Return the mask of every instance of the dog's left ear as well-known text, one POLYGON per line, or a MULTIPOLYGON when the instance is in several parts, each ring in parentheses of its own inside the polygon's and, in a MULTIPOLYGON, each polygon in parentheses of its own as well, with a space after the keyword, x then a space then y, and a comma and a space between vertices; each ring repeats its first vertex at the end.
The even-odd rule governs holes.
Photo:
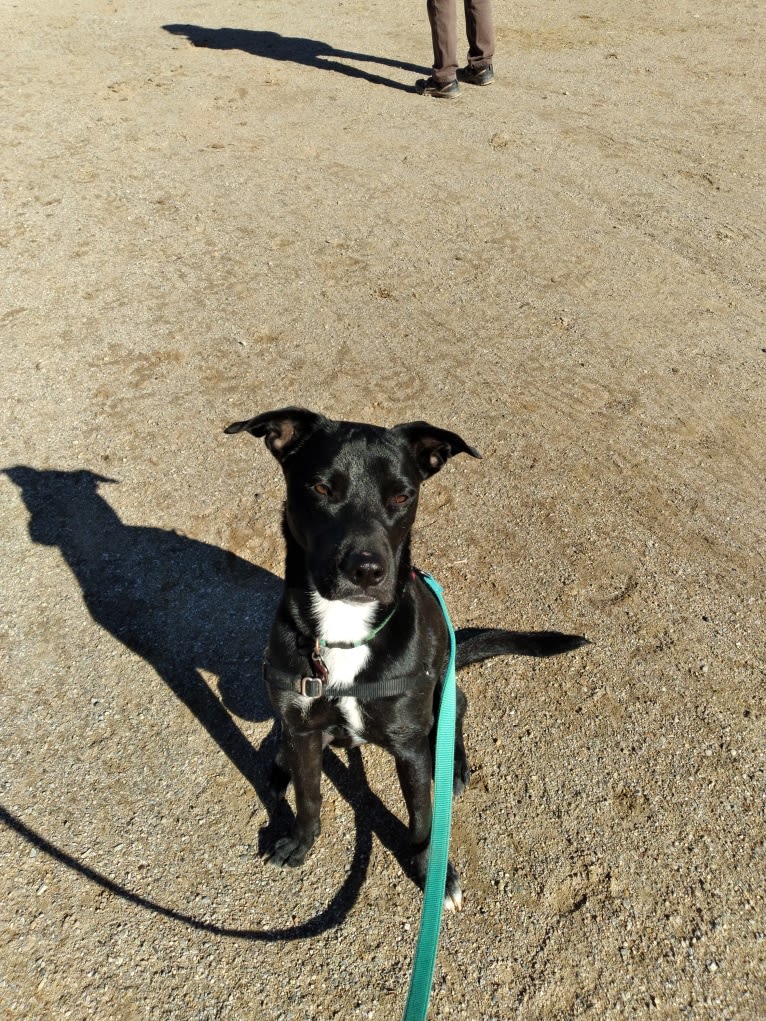
POLYGON ((461 453, 465 453, 479 459, 481 454, 455 433, 435 427, 426 422, 418 421, 395 426, 392 431, 404 437, 411 446, 424 480, 439 471, 451 456, 461 453))
POLYGON ((321 415, 300 407, 288 407, 279 410, 267 412, 248 420, 233 423, 225 428, 224 432, 228 434, 247 431, 256 437, 262 437, 271 453, 280 461, 297 448, 303 440, 327 420, 321 415))

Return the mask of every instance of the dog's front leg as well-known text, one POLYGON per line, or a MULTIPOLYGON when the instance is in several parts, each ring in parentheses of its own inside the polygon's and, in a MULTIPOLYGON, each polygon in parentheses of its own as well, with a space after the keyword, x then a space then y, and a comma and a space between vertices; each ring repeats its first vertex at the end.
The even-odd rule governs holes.
MULTIPOLYGON (((428 736, 422 738, 403 749, 397 749, 395 756, 397 771, 402 791, 409 815, 409 835, 414 855, 413 861, 417 880, 421 888, 425 883, 429 855, 432 815, 431 787, 432 777, 432 758, 428 736)), ((450 861, 447 868, 444 908, 449 911, 459 910, 462 906, 462 893, 458 875, 450 861)))
POLYGON ((302 864, 320 831, 322 751, 323 747, 321 731, 296 734, 285 727, 283 738, 283 750, 295 790, 296 814, 291 835, 278 840, 268 858, 270 863, 280 866, 298 866, 302 864))

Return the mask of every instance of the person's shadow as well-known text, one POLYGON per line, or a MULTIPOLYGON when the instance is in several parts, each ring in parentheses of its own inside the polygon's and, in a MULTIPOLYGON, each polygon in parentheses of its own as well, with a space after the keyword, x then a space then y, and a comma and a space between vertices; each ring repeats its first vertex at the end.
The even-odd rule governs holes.
POLYGON ((430 74, 429 68, 389 58, 339 49, 321 41, 297 37, 287 37, 271 31, 249 30, 222 27, 217 29, 187 24, 167 24, 162 28, 171 34, 185 37, 196 47, 223 50, 237 49, 252 55, 277 61, 296 63, 341 74, 407 92, 416 92, 414 85, 407 85, 386 77, 365 71, 340 61, 347 60, 378 64, 419 74, 430 74))
MULTIPOLYGON (((260 670, 262 653, 282 584, 275 575, 223 549, 163 528, 125 525, 98 490, 116 481, 86 470, 60 471, 18 466, 3 471, 18 487, 30 516, 28 533, 34 542, 58 548, 78 583, 88 612, 99 625, 147 661, 252 785, 268 815, 258 837, 261 851, 270 846, 274 831, 283 829, 290 811, 284 800, 274 804, 268 781, 277 735, 274 727, 256 751, 231 716, 260 721, 273 718, 260 670), (218 677, 217 694, 199 671, 206 670, 218 677)), ((361 756, 354 749, 346 766, 336 754, 325 753, 324 771, 355 812, 357 839, 352 869, 328 906, 309 923, 280 930, 236 930, 209 924, 171 908, 150 901, 72 858, 0 806, 0 821, 62 863, 127 900, 191 926, 227 936, 257 940, 302 939, 338 924, 354 904, 365 878, 374 831, 411 874, 406 858, 406 829, 367 787, 361 756)))

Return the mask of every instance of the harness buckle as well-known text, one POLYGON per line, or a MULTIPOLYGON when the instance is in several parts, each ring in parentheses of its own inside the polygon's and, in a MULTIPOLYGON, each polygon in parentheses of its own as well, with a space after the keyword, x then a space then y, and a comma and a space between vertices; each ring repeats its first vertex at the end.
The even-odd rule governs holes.
POLYGON ((318 677, 304 677, 300 679, 300 694, 311 699, 316 699, 322 695, 324 685, 322 679, 318 677))

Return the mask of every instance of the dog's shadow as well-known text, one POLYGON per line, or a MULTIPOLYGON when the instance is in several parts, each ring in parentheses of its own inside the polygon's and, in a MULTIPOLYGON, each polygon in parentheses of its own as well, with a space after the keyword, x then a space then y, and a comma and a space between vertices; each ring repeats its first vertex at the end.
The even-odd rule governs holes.
POLYGON ((266 720, 272 716, 260 676, 261 655, 282 582, 271 573, 217 547, 170 530, 124 524, 98 489, 115 481, 85 470, 68 472, 15 467, 4 472, 18 486, 30 515, 29 534, 35 543, 57 547, 78 582, 86 608, 98 624, 149 663, 181 701, 185 703, 248 779, 253 780, 246 755, 228 726, 229 712, 245 720, 266 720), (218 677, 218 698, 198 672, 206 670, 218 677))
POLYGON ((219 50, 238 50, 251 55, 281 62, 289 62, 328 71, 406 92, 415 92, 415 86, 405 84, 383 76, 369 72, 342 62, 346 60, 376 64, 421 74, 430 74, 429 68, 396 59, 335 48, 328 43, 307 38, 283 36, 273 31, 240 29, 224 27, 215 29, 191 24, 165 24, 163 29, 171 34, 184 37, 195 47, 219 50))
MULTIPOLYGON (((17 466, 3 471, 18 487, 30 516, 29 533, 33 542, 58 548, 81 588, 83 601, 94 621, 149 663, 253 787, 268 815, 258 839, 262 851, 273 838, 273 830, 286 827, 290 811, 285 802, 273 803, 268 781, 277 737, 274 727, 256 751, 231 714, 252 722, 273 719, 261 674, 262 651, 283 583, 274 574, 222 549, 162 528, 125 525, 98 489, 115 481, 86 470, 59 471, 17 466), (201 669, 218 677, 218 693, 207 683, 201 669)), ((354 904, 365 879, 374 831, 410 873, 406 863, 406 830, 367 787, 360 754, 351 753, 348 765, 328 750, 324 765, 325 773, 354 810, 358 839, 351 873, 328 907, 309 924, 270 932, 218 928, 144 899, 82 865, 3 811, 2 820, 60 861, 131 901, 199 928, 241 938, 281 940, 309 936, 339 923, 354 904)))

